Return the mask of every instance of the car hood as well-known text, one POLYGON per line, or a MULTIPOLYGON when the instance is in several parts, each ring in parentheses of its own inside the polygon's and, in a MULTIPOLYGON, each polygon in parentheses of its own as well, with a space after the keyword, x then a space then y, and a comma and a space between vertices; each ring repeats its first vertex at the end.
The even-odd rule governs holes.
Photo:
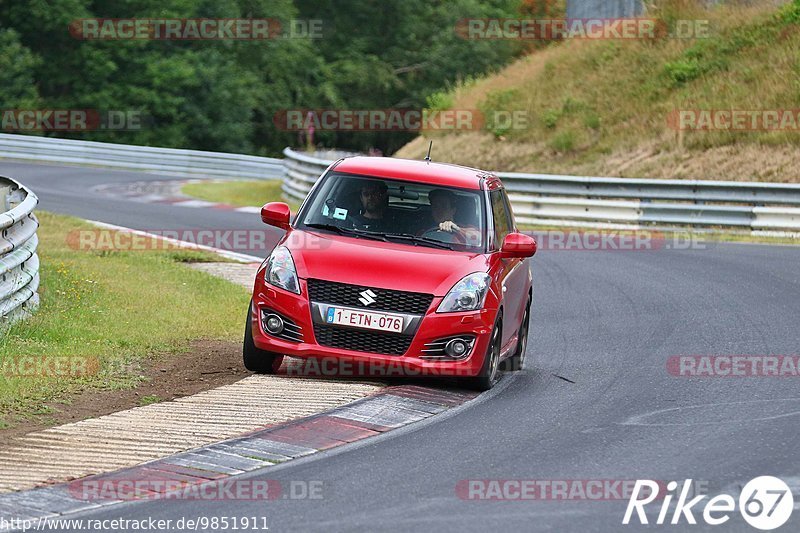
POLYGON ((389 243, 365 239, 298 230, 288 232, 281 243, 291 250, 299 278, 312 278, 357 285, 433 294, 437 296, 444 296, 455 283, 468 274, 488 271, 487 255, 470 252, 461 252, 407 244, 389 243))

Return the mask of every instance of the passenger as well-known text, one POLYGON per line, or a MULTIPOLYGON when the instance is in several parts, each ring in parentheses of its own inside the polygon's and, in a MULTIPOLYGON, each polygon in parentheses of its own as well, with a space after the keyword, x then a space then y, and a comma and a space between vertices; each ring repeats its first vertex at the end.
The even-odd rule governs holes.
POLYGON ((360 189, 360 194, 361 208, 360 212, 352 217, 353 221, 358 228, 378 232, 391 232, 396 231, 394 218, 391 214, 388 208, 389 202, 388 187, 385 182, 378 180, 368 180, 363 183, 360 189))

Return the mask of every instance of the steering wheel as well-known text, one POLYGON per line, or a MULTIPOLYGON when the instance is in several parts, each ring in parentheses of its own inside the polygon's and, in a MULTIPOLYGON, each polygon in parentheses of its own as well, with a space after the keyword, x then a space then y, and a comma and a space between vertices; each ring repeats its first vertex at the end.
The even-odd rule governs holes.
POLYGON ((345 225, 350 228, 360 229, 364 229, 363 221, 359 220, 355 217, 349 214, 348 214, 344 221, 345 225))
POLYGON ((456 234, 449 232, 441 230, 438 226, 436 226, 424 231, 421 236, 425 238, 429 238, 440 241, 447 244, 455 244, 459 243, 459 241, 456 234))

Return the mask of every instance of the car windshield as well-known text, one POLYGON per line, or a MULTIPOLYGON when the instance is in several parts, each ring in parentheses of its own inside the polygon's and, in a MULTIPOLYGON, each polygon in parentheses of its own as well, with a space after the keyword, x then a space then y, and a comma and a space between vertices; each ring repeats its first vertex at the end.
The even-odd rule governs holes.
POLYGON ((438 186, 429 184, 332 172, 328 174, 298 216, 298 227, 333 232, 361 238, 375 239, 412 245, 467 251, 482 251, 484 246, 485 210, 481 191, 438 186))

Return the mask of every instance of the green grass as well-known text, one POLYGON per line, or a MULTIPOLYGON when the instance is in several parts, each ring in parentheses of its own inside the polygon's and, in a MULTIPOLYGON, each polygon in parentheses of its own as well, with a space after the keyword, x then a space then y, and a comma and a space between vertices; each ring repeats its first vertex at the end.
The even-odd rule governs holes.
POLYGON ((148 395, 140 398, 139 403, 140 406, 144 406, 154 404, 163 401, 163 399, 156 395, 148 395))
POLYGON ((767 166, 797 179, 793 153, 800 139, 795 131, 676 131, 669 119, 676 110, 762 110, 800 108, 800 0, 795 0, 780 8, 766 0, 754 1, 752 7, 734 1, 708 10, 689 0, 653 0, 647 16, 661 20, 669 31, 677 30, 677 20, 708 20, 708 38, 660 38, 653 40, 567 40, 526 56, 506 68, 467 87, 456 87, 438 99, 457 109, 480 109, 488 118, 497 113, 520 112, 529 120, 504 130, 489 122, 488 135, 471 132, 431 132, 400 150, 399 157, 418 158, 425 150, 431 137, 441 160, 495 169, 563 173, 611 173, 641 177, 665 175, 664 167, 675 168, 667 177, 778 180, 767 175, 767 166), (714 151, 733 146, 749 149, 740 156, 745 160, 769 150, 762 161, 725 170, 741 177, 716 176, 714 151), (682 155, 692 154, 691 171, 682 155), (770 160, 785 152, 779 162, 770 160), (700 158, 712 151, 705 162, 700 158))
MULTIPOLYGON (((730 109, 795 108, 800 101, 792 73, 798 66, 797 49, 800 39, 793 14, 800 11, 800 3, 776 12, 767 9, 748 19, 735 10, 683 12, 682 17, 711 18, 714 30, 708 39, 697 39, 624 42, 614 41, 582 43, 576 50, 569 46, 551 50, 551 72, 538 71, 518 85, 489 91, 479 104, 486 112, 522 108, 541 121, 531 121, 531 128, 506 132, 515 140, 550 140, 554 151, 592 156, 608 146, 616 147, 643 138, 657 137, 667 130, 665 116, 673 109, 692 108, 730 109)), ((768 134, 748 133, 687 135, 686 144, 701 142, 713 145, 727 144, 737 141, 758 142, 768 134)), ((670 27, 670 19, 662 14, 662 18, 670 27)))
MULTIPOLYGON (((259 207, 269 202, 276 201, 282 201, 281 180, 244 180, 240 181, 211 181, 196 183, 191 183, 183 186, 182 193, 202 200, 229 204, 240 207, 253 206, 259 207)), ((294 203, 289 203, 293 210, 298 206, 294 203)))
POLYGON ((48 410, 47 403, 62 400, 68 393, 89 389, 120 389, 133 387, 142 380, 141 365, 154 354, 180 354, 195 339, 239 340, 242 334, 243 318, 249 297, 245 289, 180 264, 187 260, 209 260, 210 255, 194 251, 83 251, 74 248, 75 238, 67 239, 78 230, 98 230, 78 219, 40 212, 39 253, 41 264, 41 307, 31 319, 13 325, 0 336, 0 370, 20 356, 31 356, 90 361, 84 374, 67 377, 21 376, 16 372, 0 371, 0 427, 48 410))

